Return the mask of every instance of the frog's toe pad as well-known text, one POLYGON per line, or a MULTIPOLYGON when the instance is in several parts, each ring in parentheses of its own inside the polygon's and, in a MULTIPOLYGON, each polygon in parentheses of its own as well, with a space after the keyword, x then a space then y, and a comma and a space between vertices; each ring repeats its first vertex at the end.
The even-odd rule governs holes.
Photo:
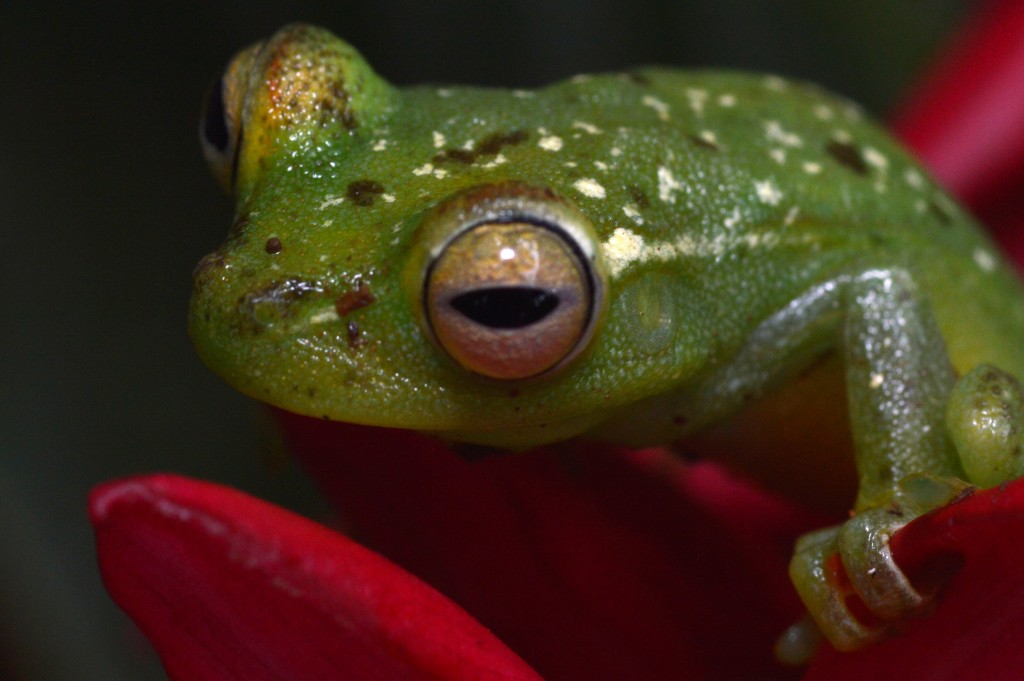
POLYGON ((894 624, 920 611, 929 602, 913 586, 894 560, 888 546, 888 538, 905 523, 904 519, 887 515, 885 510, 866 512, 842 525, 806 535, 799 540, 790 567, 790 574, 802 599, 818 625, 834 647, 840 650, 854 650, 885 637, 894 624))

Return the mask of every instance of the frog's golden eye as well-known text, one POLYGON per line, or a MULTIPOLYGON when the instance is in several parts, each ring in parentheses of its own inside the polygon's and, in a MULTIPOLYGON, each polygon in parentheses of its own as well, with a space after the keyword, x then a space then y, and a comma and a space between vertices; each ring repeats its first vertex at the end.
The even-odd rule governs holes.
POLYGON ((496 211, 496 216, 466 225, 444 244, 427 268, 424 290, 424 306, 428 325, 438 344, 459 364, 472 372, 499 379, 523 379, 540 375, 565 364, 586 346, 600 311, 603 285, 593 255, 591 244, 578 242, 590 232, 577 224, 570 231, 549 220, 526 213, 496 211))

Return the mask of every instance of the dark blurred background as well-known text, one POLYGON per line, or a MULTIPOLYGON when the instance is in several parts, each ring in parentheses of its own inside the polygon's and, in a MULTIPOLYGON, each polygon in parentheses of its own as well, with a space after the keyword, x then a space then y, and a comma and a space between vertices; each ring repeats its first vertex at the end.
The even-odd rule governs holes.
POLYGON ((144 680, 165 678, 143 638, 107 599, 97 573, 84 503, 89 489, 101 481, 138 472, 166 470, 224 482, 317 517, 326 511, 309 484, 280 454, 257 406, 230 390, 198 362, 186 334, 186 315, 192 265, 222 239, 233 207, 208 175, 195 140, 196 120, 205 89, 234 51, 294 19, 323 24, 357 45, 381 74, 402 85, 422 81, 531 86, 585 71, 611 70, 644 63, 751 68, 819 81, 885 116, 965 15, 968 2, 952 0, 674 0, 515 0, 501 3, 406 0, 352 0, 348 2, 92 3, 3 3, 0 7, 0 388, 0 680, 144 680))

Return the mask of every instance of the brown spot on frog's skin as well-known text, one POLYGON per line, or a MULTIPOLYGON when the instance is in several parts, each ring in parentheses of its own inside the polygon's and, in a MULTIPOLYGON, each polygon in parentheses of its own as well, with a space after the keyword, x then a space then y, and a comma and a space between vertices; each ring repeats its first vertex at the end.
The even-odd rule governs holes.
POLYGON ((867 175, 868 171, 868 167, 857 148, 853 145, 847 142, 832 140, 826 147, 826 152, 837 162, 852 171, 860 175, 867 175))
POLYGON ((352 289, 340 295, 335 302, 335 309, 339 317, 343 318, 355 311, 363 308, 375 302, 377 297, 373 294, 368 285, 361 282, 352 289))
POLYGON ((628 189, 631 198, 634 204, 640 211, 648 208, 650 204, 648 197, 642 189, 635 185, 631 185, 628 189))
POLYGON ((449 148, 437 153, 433 158, 434 163, 440 163, 452 161, 468 165, 473 163, 479 155, 475 152, 456 148, 449 148))
POLYGON ((524 130, 515 130, 508 132, 496 132, 489 135, 475 144, 472 150, 453 148, 447 148, 437 153, 432 160, 436 163, 455 162, 468 165, 473 163, 480 157, 497 155, 504 147, 517 145, 527 140, 530 135, 524 130))
POLYGON ((356 205, 365 207, 373 205, 376 197, 385 192, 385 187, 379 183, 375 181, 367 179, 362 179, 351 182, 348 186, 346 192, 346 197, 353 201, 356 205))
POLYGON ((938 203, 934 200, 928 200, 928 207, 931 213, 938 218, 941 223, 945 225, 951 224, 952 219, 949 213, 938 203))
POLYGON ((272 237, 267 240, 265 245, 265 249, 266 253, 273 255, 281 252, 282 248, 282 243, 280 239, 276 237, 272 237))

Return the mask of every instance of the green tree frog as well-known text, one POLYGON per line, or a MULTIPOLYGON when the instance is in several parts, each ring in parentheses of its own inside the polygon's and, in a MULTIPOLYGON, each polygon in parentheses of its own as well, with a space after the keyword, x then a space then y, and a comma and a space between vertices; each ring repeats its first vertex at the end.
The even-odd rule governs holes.
POLYGON ((200 132, 215 177, 238 198, 235 219, 225 244, 198 264, 190 317, 191 332, 203 360, 239 390, 284 409, 324 418, 433 433, 450 442, 514 451, 578 438, 717 456, 771 487, 817 502, 853 508, 848 522, 801 538, 791 565, 792 580, 821 628, 838 648, 853 649, 886 634, 929 603, 891 559, 886 539, 910 519, 980 485, 992 485, 1024 473, 1021 451, 1024 360, 1024 289, 972 220, 897 144, 850 103, 802 82, 734 72, 645 69, 607 75, 583 75, 536 91, 427 86, 397 89, 378 77, 352 47, 322 29, 294 24, 237 55, 211 93, 200 132), (850 579, 830 579, 838 555, 850 579), (849 606, 853 595, 871 612, 849 606))

